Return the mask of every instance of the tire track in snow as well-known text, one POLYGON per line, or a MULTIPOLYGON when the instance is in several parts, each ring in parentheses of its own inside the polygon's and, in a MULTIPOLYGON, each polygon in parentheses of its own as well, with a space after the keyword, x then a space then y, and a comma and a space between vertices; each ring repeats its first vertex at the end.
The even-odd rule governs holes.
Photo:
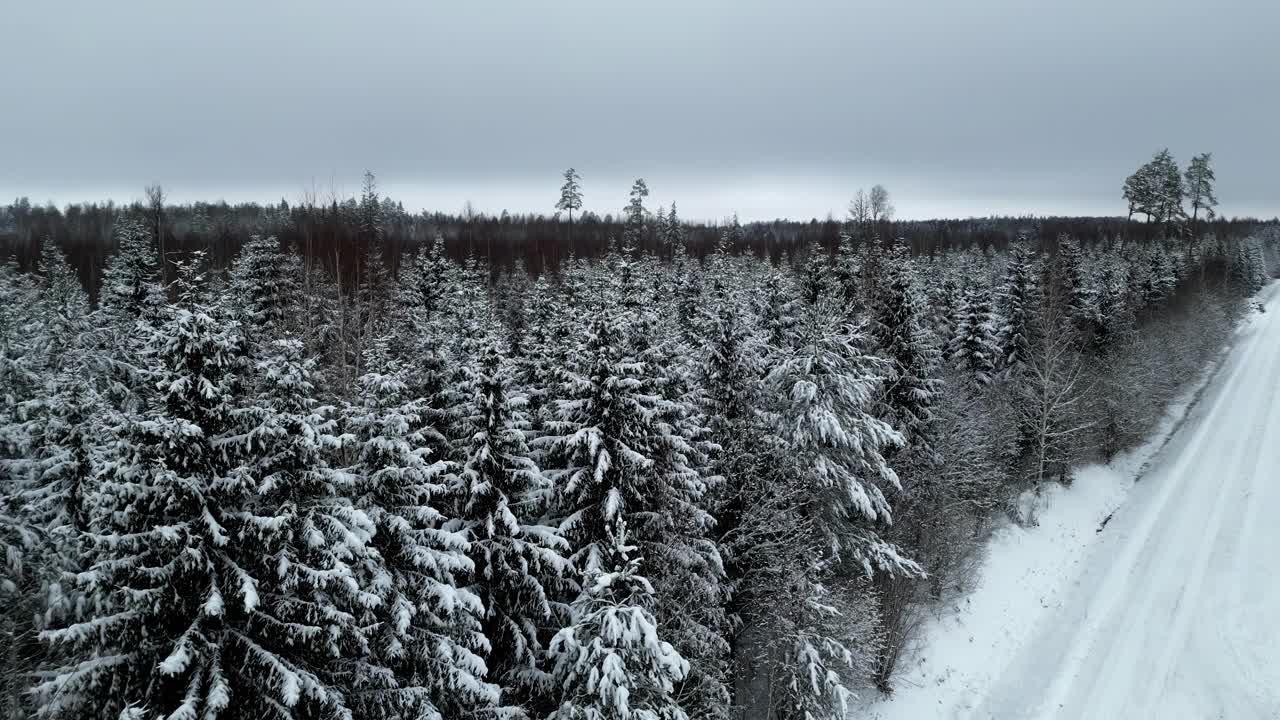
MULTIPOLYGON (((1221 543, 1227 504, 1236 499, 1243 487, 1255 483, 1255 469, 1264 457, 1262 440, 1269 428, 1276 402, 1277 379, 1280 369, 1280 354, 1273 350, 1265 374, 1265 387, 1271 390, 1263 394, 1262 407, 1250 414, 1261 420, 1247 436, 1238 436, 1227 456, 1230 463, 1221 486, 1215 487, 1211 477, 1197 476, 1194 480, 1207 489, 1203 494, 1212 493, 1213 509, 1208 520, 1208 528, 1199 544, 1189 575, 1177 592, 1170 632, 1165 637, 1164 646, 1149 677, 1148 690, 1140 707, 1140 717, 1155 717, 1153 710, 1160 694, 1168 691, 1167 682, 1177 659, 1187 645, 1192 616, 1200 609, 1205 588, 1204 583, 1214 551, 1221 543)), ((1196 509, 1184 503, 1183 528, 1195 528, 1196 509)), ((1177 573, 1178 559, 1166 550, 1162 553, 1169 576, 1177 573)), ((1260 338, 1254 344, 1260 348, 1266 347, 1260 338)), ((1238 537, 1243 539, 1242 528, 1236 528, 1238 537)), ((1274 322, 1272 318, 1266 325, 1269 332, 1274 322)), ((1266 338, 1270 332, 1259 334, 1266 338)))

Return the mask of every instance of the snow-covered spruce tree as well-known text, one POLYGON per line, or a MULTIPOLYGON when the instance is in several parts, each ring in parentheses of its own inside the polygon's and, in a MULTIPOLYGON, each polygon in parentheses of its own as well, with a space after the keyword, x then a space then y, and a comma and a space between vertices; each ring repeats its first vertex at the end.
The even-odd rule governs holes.
POLYGON ((691 351, 698 346, 702 336, 702 326, 705 319, 703 304, 704 285, 702 271, 697 260, 682 254, 677 257, 674 281, 675 311, 675 324, 679 334, 679 339, 691 351))
POLYGON ((361 622, 374 630, 370 639, 375 663, 390 669, 394 686, 363 694, 360 699, 365 716, 403 718, 451 718, 496 707, 500 690, 484 679, 486 669, 482 655, 487 645, 481 627, 484 609, 479 598, 461 585, 465 576, 476 568, 467 555, 471 547, 462 533, 445 529, 446 519, 437 508, 447 491, 449 464, 428 458, 421 400, 408 396, 404 368, 389 352, 386 338, 375 340, 364 359, 369 371, 361 377, 359 402, 345 408, 344 437, 354 461, 343 471, 356 486, 356 506, 365 512, 377 530, 369 546, 376 552, 360 571, 361 582, 382 598, 361 622))
MULTIPOLYGON (((94 352, 97 340, 87 295, 55 244, 47 239, 43 242, 39 291, 32 310, 34 322, 29 333, 32 342, 26 347, 28 367, 41 379, 29 397, 18 403, 18 414, 26 423, 24 430, 28 446, 24 476, 20 483, 20 503, 31 524, 47 532, 46 551, 69 558, 76 551, 76 535, 88 528, 85 498, 98 465, 94 457, 101 444, 100 414, 102 406, 93 383, 98 367, 94 352)), ((50 567, 61 565, 50 557, 50 567)))
POLYGON ((352 328, 348 331, 355 338, 354 345, 358 356, 357 369, 361 375, 366 369, 364 364, 365 354, 374 342, 390 333, 398 324, 394 322, 393 310, 403 310, 398 305, 393 308, 392 297, 394 289, 394 281, 386 266, 382 236, 378 231, 370 241, 359 269, 357 288, 355 295, 354 311, 349 318, 352 328))
POLYGON ((854 238, 855 228, 850 228, 841 235, 835 262, 834 278, 840 294, 840 300, 848 319, 853 320, 862 309, 863 299, 861 293, 862 279, 861 259, 857 251, 854 238))
MULTIPOLYGON (((947 499, 947 490, 938 480, 946 460, 938 450, 939 440, 936 407, 943 399, 941 390, 942 354, 926 323, 927 313, 917 289, 910 258, 904 245, 897 243, 883 261, 885 276, 877 285, 880 291, 873 304, 872 330, 881 354, 891 362, 892 372, 881 399, 882 417, 903 433, 903 450, 891 453, 903 486, 895 512, 897 522, 883 533, 885 538, 903 546, 930 572, 938 568, 927 539, 947 499)), ((873 578, 878 597, 879 627, 883 642, 876 657, 875 682, 882 691, 891 692, 891 675, 905 643, 921 587, 914 573, 880 571, 873 578)))
POLYGON ((1004 278, 996 293, 999 325, 996 335, 998 350, 995 367, 1003 372, 1016 375, 1025 366, 1029 353, 1029 315, 1034 309, 1036 291, 1032 255, 1026 238, 1019 238, 1011 247, 1004 278))
POLYGON ((0 493, 0 651, 0 717, 17 719, 30 716, 29 674, 38 661, 39 651, 34 640, 32 622, 33 590, 38 590, 38 585, 31 576, 31 570, 27 567, 28 557, 35 554, 41 541, 40 535, 13 508, 10 499, 0 493))
POLYGON ((559 383, 558 372, 564 365, 563 359, 569 350, 567 326, 564 316, 569 311, 562 303, 562 296, 542 274, 534 283, 522 308, 526 315, 525 324, 528 329, 525 338, 525 352, 515 359, 516 384, 523 389, 527 396, 526 414, 531 426, 532 437, 539 435, 547 416, 543 411, 548 408, 549 391, 559 383))
POLYGON ((1127 290, 1127 273, 1121 263, 1109 257, 1095 273, 1090 295, 1092 302, 1087 314, 1086 330, 1089 340, 1087 347, 1096 355, 1105 355, 1114 347, 1123 342, 1134 328, 1134 314, 1127 290))
POLYGON ((567 564, 562 554, 568 547, 556 530, 533 520, 547 510, 551 488, 532 458, 526 440, 521 394, 509 392, 511 367, 502 359, 496 338, 490 337, 468 370, 469 410, 462 421, 470 434, 459 473, 465 493, 461 516, 453 523, 469 541, 474 568, 468 589, 480 598, 484 608, 483 630, 489 644, 487 652, 488 678, 503 689, 502 704, 527 717, 553 708, 551 683, 545 667, 545 643, 554 622, 564 618, 565 610, 556 606, 556 596, 563 593, 567 564))
POLYGON ((1163 242, 1149 244, 1146 256, 1146 267, 1139 271, 1141 298, 1146 312, 1150 313, 1161 306, 1172 294, 1178 282, 1168 252, 1163 242))
POLYGON ((551 649, 555 664, 553 672, 562 703, 557 717, 627 718, 636 717, 684 718, 686 711, 678 703, 673 688, 687 673, 687 664, 667 641, 659 641, 653 615, 656 598, 652 584, 640 574, 646 567, 662 568, 662 559, 683 551, 672 538, 650 535, 672 518, 689 499, 682 470, 661 473, 658 455, 672 446, 688 444, 658 421, 662 399, 645 392, 644 364, 626 357, 627 329, 618 311, 597 313, 587 332, 585 344, 556 401, 557 419, 549 425, 550 435, 540 439, 555 465, 547 473, 556 482, 561 530, 571 546, 570 561, 583 579, 583 590, 574 604, 576 620, 557 635, 551 649), (632 525, 647 538, 639 556, 632 556, 626 529, 632 525))
POLYGON ((611 539, 603 546, 602 567, 586 573, 583 591, 571 606, 575 620, 555 635, 549 648, 554 664, 552 671, 562 701, 550 716, 551 720, 687 720, 689 714, 675 701, 675 686, 688 673, 688 665, 671 644, 663 640, 651 608, 657 592, 640 571, 640 560, 628 557, 634 548, 626 544, 625 521, 615 513, 609 521, 611 539))
POLYGON ((1240 243, 1240 283, 1245 293, 1251 295, 1258 293, 1264 288, 1269 279, 1266 257, 1261 243, 1256 237, 1250 237, 1240 243))
POLYGON ((164 303, 165 291, 159 284, 159 269, 146 221, 132 214, 117 218, 113 233, 117 246, 116 254, 108 261, 99 295, 99 305, 109 317, 127 333, 132 332, 136 321, 157 319, 164 303))
POLYGON ((800 298, 805 308, 810 308, 825 300, 832 287, 831 279, 828 274, 828 269, 819 257, 819 252, 815 249, 811 249, 802 268, 797 282, 800 298))
MULTIPOLYGON (((629 534, 656 570, 646 572, 659 594, 655 612, 665 636, 690 665, 690 671, 678 688, 679 702, 686 711, 700 717, 718 717, 726 713, 729 696, 726 685, 728 647, 723 638, 728 627, 723 608, 722 561, 710 534, 715 520, 705 511, 705 497, 716 479, 705 474, 713 447, 706 442, 707 430, 697 378, 696 352, 681 342, 675 329, 659 320, 660 300, 634 301, 642 295, 634 286, 660 286, 657 267, 652 262, 635 262, 620 270, 618 294, 624 299, 628 341, 625 356, 641 366, 639 392, 658 398, 651 421, 654 428, 650 441, 654 475, 664 480, 653 485, 651 504, 664 510, 631 521, 629 534)), ((711 259, 713 269, 724 265, 725 248, 723 243, 711 259)), ((700 336, 693 348, 706 344, 700 336)), ((705 309, 699 327, 706 325, 705 309)))
MULTIPOLYGON (((483 297, 483 283, 472 282, 472 276, 481 272, 475 265, 475 257, 471 256, 465 269, 450 260, 443 238, 437 235, 426 252, 416 253, 405 271, 401 273, 395 301, 407 318, 406 326, 410 333, 396 332, 392 339, 401 344, 405 343, 405 334, 412 336, 409 347, 392 346, 393 352, 407 352, 409 357, 416 355, 425 346, 435 347, 438 353, 445 353, 461 316, 475 309, 467 307, 483 297)), ((410 378, 418 373, 410 366, 410 378)))
MULTIPOLYGON (((448 325, 436 333, 441 340, 443 372, 439 395, 427 398, 431 412, 426 416, 436 430, 444 436, 445 444, 438 457, 451 462, 460 463, 466 454, 470 439, 470 431, 465 418, 471 397, 468 368, 475 359, 479 357, 488 337, 501 334, 501 323, 494 313, 495 309, 482 278, 488 273, 473 257, 469 259, 465 274, 459 278, 448 325)), ((460 512, 467 493, 456 475, 451 477, 447 502, 440 507, 449 517, 456 517, 460 512)))
POLYGON ((991 311, 990 292, 983 280, 970 278, 965 287, 958 325, 950 349, 951 360, 959 367, 967 370, 973 381, 981 385, 990 384, 999 353, 991 311))
POLYGON ((29 276, 20 274, 9 262, 0 264, 0 718, 25 718, 31 709, 28 691, 30 673, 42 653, 34 639, 34 619, 40 614, 39 599, 47 537, 31 521, 31 513, 23 511, 22 491, 33 473, 31 455, 40 438, 32 438, 33 425, 28 410, 31 402, 39 402, 42 392, 42 372, 33 349, 37 332, 37 288, 29 276))
POLYGON ((30 427, 23 407, 40 392, 41 370, 34 352, 38 297, 37 285, 30 281, 30 276, 21 274, 11 263, 0 263, 0 501, 15 501, 20 477, 25 477, 27 455, 31 446, 30 427))
POLYGON ((717 272, 712 278, 709 332, 700 366, 700 382, 710 441, 719 447, 710 469, 719 480, 711 489, 706 504, 716 518, 714 533, 725 570, 721 594, 728 627, 722 632, 729 644, 727 651, 734 678, 731 701, 724 710, 732 715, 768 709, 765 687, 773 664, 759 660, 769 656, 768 647, 796 620, 791 611, 798 599, 793 591, 804 586, 804 568, 811 559, 809 544, 797 538, 812 537, 785 471, 780 471, 786 451, 771 433, 771 415, 763 409, 762 385, 764 348, 755 334, 749 309, 736 298, 722 264, 716 263, 717 272))
POLYGON ((297 314, 301 268, 296 258, 282 252, 279 241, 274 237, 253 236, 244 246, 233 267, 227 302, 230 311, 243 329, 246 345, 250 348, 269 345, 272 340, 284 336, 298 321, 297 314))
POLYGON ((405 320, 388 339, 388 353, 402 362, 407 396, 422 400, 421 430, 432 458, 440 460, 447 459, 449 452, 448 441, 444 434, 449 424, 451 409, 445 392, 452 377, 449 372, 448 343, 454 320, 457 275, 446 256, 442 239, 437 238, 429 252, 416 254, 396 288, 395 303, 405 320))
POLYGON ((755 302, 755 312, 764 335, 765 347, 771 350, 770 355, 774 355, 790 345, 793 338, 793 331, 796 324, 796 314, 799 304, 796 290, 789 277, 775 269, 770 269, 764 281, 762 290, 755 302))
POLYGON ((356 378, 364 373, 363 361, 371 343, 389 333, 394 326, 390 313, 394 309, 392 301, 393 277, 386 264, 386 218, 383 200, 379 198, 375 176, 370 172, 365 172, 360 200, 352 209, 358 232, 357 252, 361 254, 356 267, 355 290, 350 313, 346 317, 346 331, 352 339, 352 354, 356 378))
POLYGON ((1084 254, 1078 241, 1068 235, 1059 236, 1057 254, 1053 261, 1057 270, 1058 293, 1067 301, 1068 314, 1072 322, 1082 333, 1087 331, 1090 319, 1097 304, 1096 288, 1091 284, 1085 267, 1084 254))
POLYGON ((797 328, 795 346, 785 351, 767 377, 768 389, 779 405, 777 433, 789 452, 785 474, 797 483, 804 513, 812 517, 812 545, 819 553, 807 565, 799 612, 804 615, 783 640, 786 651, 773 668, 775 690, 782 704, 774 712, 785 718, 843 718, 851 691, 847 688, 855 665, 854 643, 873 639, 854 637, 836 627, 870 629, 874 615, 866 603, 848 603, 860 615, 846 618, 831 593, 832 583, 848 576, 836 569, 841 563, 868 577, 875 571, 907 575, 920 574, 919 566, 882 538, 875 524, 892 522, 884 487, 900 487, 897 475, 885 460, 885 452, 902 444, 902 435, 872 414, 884 379, 891 371, 887 363, 860 350, 866 339, 844 322, 830 298, 820 294, 817 302, 806 307, 797 328))
POLYGON ((250 717, 267 711, 345 715, 345 699, 310 667, 315 658, 291 654, 290 638, 276 633, 296 632, 295 643, 318 631, 279 625, 264 616, 259 578, 241 560, 255 555, 254 542, 239 527, 256 489, 237 468, 241 450, 235 422, 235 377, 241 351, 235 325, 223 326, 194 296, 190 265, 181 269, 183 304, 165 308, 166 321, 151 334, 145 349, 147 373, 157 397, 143 412, 127 414, 117 432, 119 439, 104 464, 91 523, 88 569, 77 576, 91 610, 85 619, 41 633, 44 639, 71 659, 67 665, 50 672, 35 690, 44 717, 232 717, 242 708, 250 717), (262 644, 263 635, 271 635, 287 655, 262 644))
POLYGON ((913 570, 913 564, 880 539, 869 523, 892 521, 884 487, 899 487, 897 476, 885 460, 884 453, 903 444, 902 434, 874 416, 875 402, 891 369, 886 362, 861 350, 867 339, 856 330, 840 321, 827 298, 805 310, 797 327, 796 346, 787 351, 769 373, 767 383, 781 404, 778 432, 794 453, 795 470, 808 478, 812 492, 812 510, 820 519, 821 531, 832 556, 840 556, 866 569, 913 570))
POLYGON ((117 252, 107 263, 98 297, 98 311, 104 333, 100 339, 103 352, 99 359, 106 367, 101 390, 105 398, 114 406, 138 411, 147 394, 142 370, 134 361, 144 354, 143 343, 163 320, 167 291, 160 283, 160 271, 146 219, 133 215, 117 217, 113 232, 117 245, 117 252))
POLYGON ((74 270, 68 264, 62 252, 50 238, 45 238, 42 244, 39 270, 43 276, 38 280, 38 296, 34 310, 37 322, 33 330, 30 351, 33 355, 32 361, 42 368, 42 372, 48 377, 70 366, 83 364, 87 361, 86 352, 95 342, 95 330, 89 300, 74 270))
POLYGON ((91 383, 86 380, 87 364, 81 364, 59 372, 43 384, 43 397, 27 409, 30 450, 16 499, 32 525, 45 531, 52 542, 51 551, 73 557, 78 546, 79 534, 89 529, 89 502, 103 447, 104 429, 101 424, 104 404, 91 383))
POLYGON ((882 240, 878 235, 873 233, 866 238, 857 249, 858 254, 857 261, 859 268, 859 277, 857 281, 860 286, 860 292, 863 299, 869 305, 864 309, 870 313, 875 313, 876 309, 870 306, 882 295, 878 286, 885 276, 883 265, 886 259, 882 240))
MULTIPOLYGON (((237 566, 253 579, 256 600, 238 633, 253 652, 228 669, 237 716, 269 714, 281 710, 271 702, 259 703, 253 693, 235 689, 263 682, 332 695, 333 705, 322 709, 320 716, 344 716, 358 705, 361 695, 391 684, 385 672, 370 663, 363 616, 381 602, 377 590, 360 571, 376 559, 369 548, 375 529, 373 521, 352 502, 352 476, 334 469, 329 461, 340 444, 333 408, 314 400, 315 359, 305 358, 302 341, 287 336, 264 348, 253 375, 255 393, 234 412, 240 459, 225 481, 243 486, 243 506, 228 511, 227 528, 233 540, 227 548, 237 566)), ((302 705, 290 712, 303 717, 315 709, 302 705)))
POLYGON ((674 256, 687 253, 687 240, 685 230, 682 222, 678 216, 676 203, 674 201, 670 208, 665 228, 666 232, 663 238, 663 243, 668 253, 674 256))
POLYGON ((932 454, 933 416, 932 407, 942 387, 936 375, 943 357, 928 327, 925 307, 916 288, 909 252, 904 244, 898 242, 884 262, 885 276, 878 284, 880 291, 878 300, 872 304, 876 314, 871 323, 871 332, 881 353, 891 362, 892 373, 887 381, 882 400, 887 421, 902 433, 904 446, 920 452, 926 457, 932 454))

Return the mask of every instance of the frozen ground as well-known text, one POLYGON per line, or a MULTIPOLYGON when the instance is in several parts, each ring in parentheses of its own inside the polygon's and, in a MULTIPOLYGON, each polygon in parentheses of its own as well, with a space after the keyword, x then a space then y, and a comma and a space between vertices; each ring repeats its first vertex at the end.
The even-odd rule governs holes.
POLYGON ((1004 527, 995 534, 975 592, 939 612, 924 628, 919 647, 903 661, 892 699, 871 697, 852 716, 876 720, 1061 718, 1268 719, 1280 718, 1280 421, 1280 298, 1275 284, 1265 294, 1267 312, 1249 319, 1188 413, 1192 393, 1171 412, 1154 440, 1108 465, 1081 468, 1071 488, 1054 487, 1039 499, 1038 527, 1004 527))

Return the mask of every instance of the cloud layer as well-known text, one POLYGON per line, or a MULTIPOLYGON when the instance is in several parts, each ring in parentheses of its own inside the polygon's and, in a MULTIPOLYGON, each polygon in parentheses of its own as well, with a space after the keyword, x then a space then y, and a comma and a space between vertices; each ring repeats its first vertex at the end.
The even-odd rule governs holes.
POLYGON ((837 215, 857 186, 885 182, 903 215, 1083 212, 1123 214, 1119 191, 1124 176, 1164 145, 1183 160, 1200 151, 1214 152, 1225 213, 1277 213, 1274 177, 1280 154, 1273 132, 1280 72, 1280 4, 1249 0, 1080 0, 1052 3, 1005 0, 729 1, 621 3, 596 0, 349 3, 329 0, 197 3, 46 1, 6 9, 0 68, 9 101, 0 116, 0 193, 61 201, 138 195, 143 184, 162 181, 176 197, 297 197, 307 188, 353 193, 366 167, 411 204, 451 210, 468 198, 480 208, 551 211, 561 169, 574 164, 584 175, 588 206, 604 213, 622 207, 629 178, 645 176, 660 203, 678 199, 687 216, 717 217, 736 210, 750 217, 837 215))

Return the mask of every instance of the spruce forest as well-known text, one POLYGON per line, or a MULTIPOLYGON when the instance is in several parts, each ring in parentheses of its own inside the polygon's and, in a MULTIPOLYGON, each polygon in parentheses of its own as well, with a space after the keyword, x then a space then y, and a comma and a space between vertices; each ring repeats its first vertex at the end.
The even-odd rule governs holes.
POLYGON ((1085 462, 1105 461, 1138 444, 1226 344, 1273 272, 1280 232, 1274 223, 1217 219, 1209 155, 1182 167, 1164 150, 1122 184, 1128 218, 1004 218, 926 222, 897 221, 884 187, 855 195, 847 219, 807 222, 688 224, 672 208, 651 208, 641 179, 616 217, 581 212, 589 183, 567 170, 555 216, 413 214, 382 196, 370 174, 358 199, 273 205, 169 204, 159 186, 133 206, 34 207, 22 200, 0 210, 0 242, 11 260, 0 269, 0 718, 201 719, 844 720, 859 696, 894 693, 901 659, 933 606, 966 593, 994 528, 1038 522, 1032 498, 1085 462))

